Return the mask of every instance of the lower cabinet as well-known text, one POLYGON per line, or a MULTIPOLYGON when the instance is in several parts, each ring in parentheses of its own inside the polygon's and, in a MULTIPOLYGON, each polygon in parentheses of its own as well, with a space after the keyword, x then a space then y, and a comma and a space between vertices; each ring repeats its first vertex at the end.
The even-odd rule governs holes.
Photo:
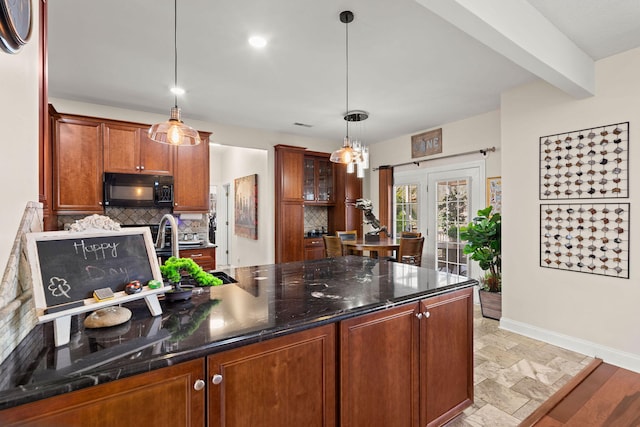
POLYGON ((304 241, 305 255, 304 260, 314 260, 324 258, 325 254, 324 246, 324 242, 322 237, 316 237, 312 238, 305 238, 304 241))
POLYGON ((473 339, 472 290, 468 289, 426 299, 419 303, 410 304, 344 321, 340 325, 340 426, 376 425, 395 426, 434 426, 441 425, 458 414, 473 403, 473 339))
POLYGON ((88 388, 8 409, 0 412, 0 426, 93 426, 99 427, 126 426, 205 426, 205 386, 204 363, 202 358, 188 362, 88 388))
POLYGON ((221 352, 188 362, 0 411, 0 426, 87 426, 205 426, 302 426, 306 427, 361 426, 441 426, 473 403, 473 341, 472 288, 469 288, 357 317, 221 352))
POLYGON ((206 357, 209 380, 208 411, 209 426, 302 426, 306 427, 336 426, 336 408, 335 385, 336 378, 335 341, 335 324, 320 327, 213 355, 206 357))
POLYGON ((193 259, 196 263, 206 271, 216 270, 216 247, 208 247, 210 248, 186 249, 180 249, 179 253, 181 257, 193 259))

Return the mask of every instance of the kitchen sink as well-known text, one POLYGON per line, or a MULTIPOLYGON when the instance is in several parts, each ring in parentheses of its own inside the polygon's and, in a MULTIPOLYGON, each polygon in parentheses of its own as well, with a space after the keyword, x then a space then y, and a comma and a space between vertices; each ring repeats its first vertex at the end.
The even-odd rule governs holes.
POLYGON ((239 283, 235 279, 227 274, 227 273, 219 271, 209 271, 209 273, 218 278, 222 280, 223 284, 235 283, 239 283))

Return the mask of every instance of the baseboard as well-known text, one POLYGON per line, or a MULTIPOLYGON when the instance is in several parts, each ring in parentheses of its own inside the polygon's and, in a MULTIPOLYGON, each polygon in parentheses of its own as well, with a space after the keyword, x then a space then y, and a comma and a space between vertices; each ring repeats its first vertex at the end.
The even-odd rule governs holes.
POLYGON ((582 339, 566 335, 502 317, 500 321, 500 328, 509 331, 560 347, 596 358, 602 359, 604 362, 639 373, 640 373, 640 355, 626 352, 582 339))

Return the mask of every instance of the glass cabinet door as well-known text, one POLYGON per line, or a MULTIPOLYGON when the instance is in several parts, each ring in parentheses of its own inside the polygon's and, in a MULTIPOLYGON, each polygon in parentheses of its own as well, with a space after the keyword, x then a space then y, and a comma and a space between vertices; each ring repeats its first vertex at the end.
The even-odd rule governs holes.
POLYGON ((318 175, 317 173, 317 189, 316 200, 321 201, 328 201, 332 200, 333 196, 333 166, 329 160, 316 159, 318 175))
POLYGON ((314 159, 309 158, 305 158, 304 161, 303 196, 305 201, 315 201, 315 174, 314 159))

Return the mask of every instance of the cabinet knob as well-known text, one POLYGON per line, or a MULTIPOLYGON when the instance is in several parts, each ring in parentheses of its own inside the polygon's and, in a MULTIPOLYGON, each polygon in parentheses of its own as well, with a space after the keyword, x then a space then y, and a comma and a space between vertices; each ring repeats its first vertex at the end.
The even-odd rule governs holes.
POLYGON ((140 166, 136 166, 135 170, 136 168, 136 170, 140 170, 140 166))
POLYGON ((430 316, 430 312, 426 311, 424 313, 424 317, 427 318, 431 317, 430 316))
POLYGON ((101 207, 103 204, 103 202, 98 202, 98 203, 101 207))
POLYGON ((419 319, 421 319, 423 315, 423 314, 419 312, 419 313, 416 314, 416 317, 419 319))
POLYGON ((145 168, 142 164, 140 167, 140 170, 144 170, 145 168))
POLYGON ((212 383, 216 385, 222 384, 221 383, 223 379, 223 376, 219 374, 215 374, 212 378, 212 383))
POLYGON ((193 385, 194 390, 199 391, 203 390, 205 386, 205 381, 201 379, 199 379, 195 381, 194 386, 193 385))

